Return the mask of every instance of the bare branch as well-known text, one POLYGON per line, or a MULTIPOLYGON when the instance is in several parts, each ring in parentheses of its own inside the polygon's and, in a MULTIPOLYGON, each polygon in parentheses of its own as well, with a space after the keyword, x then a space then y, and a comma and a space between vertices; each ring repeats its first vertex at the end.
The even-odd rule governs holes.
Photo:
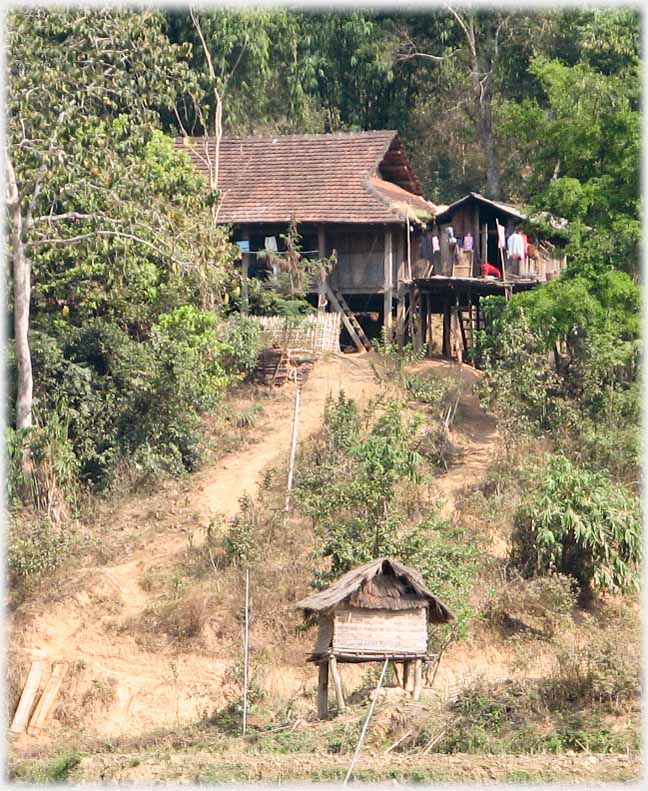
POLYGON ((61 222, 69 220, 101 220, 109 223, 118 224, 122 221, 112 219, 102 214, 92 213, 94 214, 85 214, 77 212, 67 212, 67 213, 55 215, 51 214, 37 217, 32 219, 32 225, 43 223, 52 223, 61 222))
POLYGON ((97 230, 77 235, 72 237, 53 239, 39 239, 29 243, 27 246, 31 249, 44 246, 61 247, 98 236, 129 239, 136 242, 167 258, 174 263, 184 269, 190 268, 186 262, 176 258, 168 253, 160 249, 160 247, 136 235, 116 230, 97 230))
POLYGON ((452 7, 449 3, 444 3, 446 7, 455 18, 463 30, 474 60, 476 63, 477 56, 474 32, 474 30, 470 30, 464 20, 452 7))

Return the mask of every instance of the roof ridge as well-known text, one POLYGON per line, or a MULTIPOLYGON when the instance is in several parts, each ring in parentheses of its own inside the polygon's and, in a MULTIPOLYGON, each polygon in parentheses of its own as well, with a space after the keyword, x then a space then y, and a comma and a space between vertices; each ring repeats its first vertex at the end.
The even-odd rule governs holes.
MULTIPOLYGON (((398 130, 364 130, 366 131, 352 132, 343 131, 331 133, 285 134, 236 135, 223 135, 221 138, 221 143, 227 141, 266 142, 270 140, 286 140, 295 141, 302 140, 307 141, 358 138, 388 136, 394 137, 399 134, 398 130)), ((177 135, 175 139, 179 141, 185 139, 202 141, 207 140, 211 142, 216 140, 214 135, 203 136, 177 135)))

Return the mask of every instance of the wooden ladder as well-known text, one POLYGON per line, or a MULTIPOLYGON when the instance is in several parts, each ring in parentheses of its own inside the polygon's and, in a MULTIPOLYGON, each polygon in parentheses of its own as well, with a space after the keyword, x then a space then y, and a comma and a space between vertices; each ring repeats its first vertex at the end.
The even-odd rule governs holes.
POLYGON ((332 289, 327 283, 326 285, 327 297, 335 309, 340 315, 341 319, 351 338, 354 344, 359 351, 370 351, 372 347, 371 343, 364 332, 341 292, 332 289))

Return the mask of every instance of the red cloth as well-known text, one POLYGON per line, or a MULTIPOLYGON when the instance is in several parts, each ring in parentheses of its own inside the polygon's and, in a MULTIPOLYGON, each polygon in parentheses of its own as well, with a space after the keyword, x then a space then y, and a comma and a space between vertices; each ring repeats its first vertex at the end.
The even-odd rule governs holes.
POLYGON ((488 262, 484 262, 481 266, 481 276, 483 277, 490 276, 501 277, 501 271, 488 262))

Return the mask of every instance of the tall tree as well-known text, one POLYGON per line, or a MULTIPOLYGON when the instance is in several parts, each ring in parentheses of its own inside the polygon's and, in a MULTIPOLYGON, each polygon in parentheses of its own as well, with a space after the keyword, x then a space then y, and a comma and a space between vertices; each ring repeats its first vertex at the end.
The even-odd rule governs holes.
MULTIPOLYGON (((28 428, 32 421, 32 377, 28 335, 32 292, 32 271, 47 273, 41 288, 41 297, 58 279, 84 271, 90 281, 100 269, 112 282, 134 266, 133 282, 142 282, 146 261, 186 271, 190 278, 208 267, 196 251, 195 235, 204 233, 197 216, 188 218, 173 208, 178 199, 168 183, 175 178, 191 178, 173 171, 174 155, 151 134, 159 122, 159 108, 172 106, 179 85, 191 79, 186 65, 187 47, 170 45, 164 33, 163 17, 156 12, 64 12, 39 9, 15 12, 10 16, 8 31, 9 70, 8 145, 5 159, 14 297, 14 326, 17 372, 16 428, 28 428)), ((105 304, 114 296, 100 290, 94 297, 105 304)), ((91 307, 93 293, 85 293, 86 308, 91 307)), ((212 256, 213 248, 208 246, 202 255, 212 256)))

